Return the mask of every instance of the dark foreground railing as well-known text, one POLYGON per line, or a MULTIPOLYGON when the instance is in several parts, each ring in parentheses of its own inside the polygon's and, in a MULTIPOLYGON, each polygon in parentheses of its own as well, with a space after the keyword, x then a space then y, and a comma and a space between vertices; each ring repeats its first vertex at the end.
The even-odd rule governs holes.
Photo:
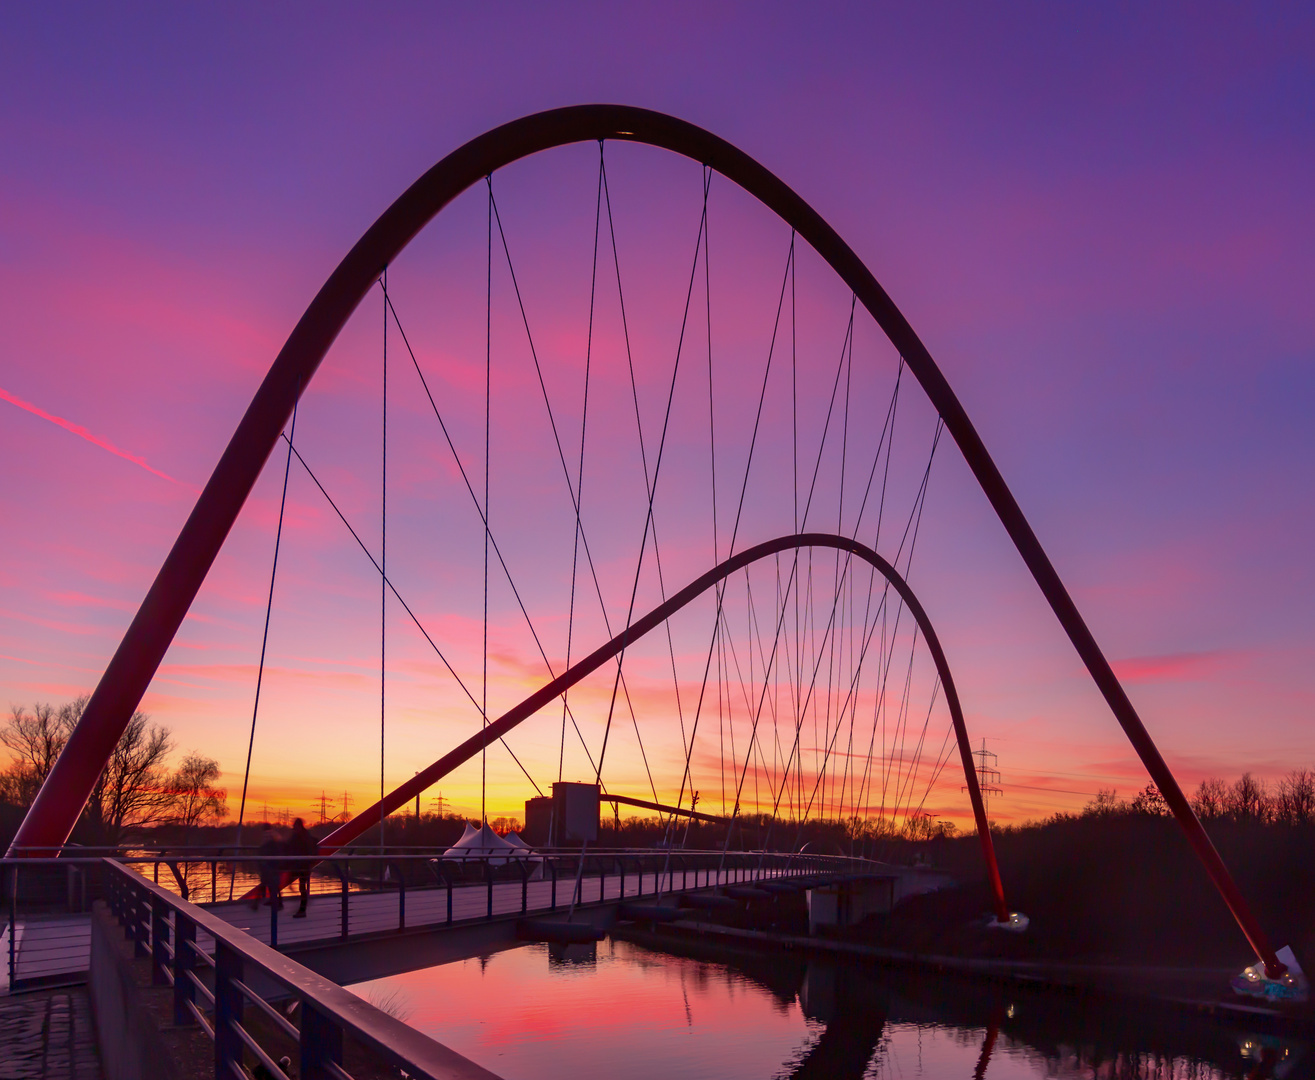
POLYGON ((299 1046, 299 1064, 295 1074, 301 1080, 354 1080, 343 1067, 344 1039, 351 1038, 408 1076, 444 1080, 496 1080, 495 1075, 209 913, 111 860, 105 860, 105 883, 110 905, 134 944, 136 955, 150 957, 153 984, 172 986, 174 1022, 181 1026, 198 1026, 214 1041, 215 1080, 249 1080, 243 1062, 259 1063, 276 1079, 290 1080, 273 1056, 261 1045, 244 1019, 249 1009, 299 1046), (202 935, 213 940, 213 956, 197 940, 202 935), (274 986, 275 992, 256 993, 251 984, 274 986), (271 1004, 266 997, 299 1006, 296 1010, 271 1004))

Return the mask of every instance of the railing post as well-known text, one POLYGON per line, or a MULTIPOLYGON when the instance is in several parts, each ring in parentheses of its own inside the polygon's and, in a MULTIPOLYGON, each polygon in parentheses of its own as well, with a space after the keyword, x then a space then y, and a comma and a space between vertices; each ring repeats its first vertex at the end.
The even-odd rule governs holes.
POLYGON ((216 941, 215 958, 214 994, 215 998, 214 1025, 215 1077, 226 1079, 235 1075, 234 1066, 240 1066, 243 1052, 243 1044, 234 1026, 242 1021, 243 999, 241 992, 231 983, 235 979, 241 980, 243 973, 242 956, 221 941, 216 941))
POLYGON ((147 946, 147 926, 146 913, 150 910, 146 892, 143 888, 139 893, 135 890, 130 909, 132 913, 132 939, 134 943, 134 957, 144 957, 150 955, 147 946))
POLYGON ((522 907, 521 911, 522 915, 526 914, 528 909, 528 870, 524 860, 518 860, 517 865, 522 878, 522 907))
POLYGON ((195 1001, 195 989, 189 974, 195 966, 195 956, 192 946, 196 937, 195 924, 179 912, 175 912, 173 941, 174 951, 173 965, 174 985, 173 993, 174 1013, 174 1022, 176 1026, 194 1025, 194 1019, 187 1003, 195 1001))
POLYGON ((330 1080, 335 1075, 325 1066, 329 1063, 341 1065, 343 1058, 343 1037, 341 1028, 303 999, 301 1003, 300 1034, 300 1059, 298 1075, 302 1080, 330 1080))
POLYGON ((281 890, 273 894, 268 900, 270 907, 270 929, 269 944, 271 948, 278 949, 278 914, 281 904, 281 890))
POLYGON ((451 880, 444 872, 443 877, 446 888, 446 921, 449 925, 453 920, 453 885, 451 880))
POLYGON ((393 863, 394 867, 397 869, 399 886, 399 920, 398 931, 401 932, 405 930, 405 909, 406 887, 404 868, 400 863, 393 863))
POLYGON ((557 879, 555 863, 550 855, 547 861, 551 879, 550 910, 555 910, 557 906, 557 879))
POLYGON ((166 973, 168 961, 169 927, 166 907, 163 901, 157 898, 151 898, 151 938, 152 972, 151 981, 153 985, 164 985, 168 983, 166 973))
POLYGON ((18 883, 18 867, 14 865, 10 876, 9 917, 8 962, 9 979, 8 984, 9 990, 12 995, 15 986, 16 974, 16 918, 18 883))
POLYGON ((214 904, 217 898, 217 860, 211 859, 211 882, 212 886, 211 893, 211 903, 214 904))
POLYGON ((623 902, 625 899, 625 863, 624 856, 618 856, 619 876, 619 900, 623 902))
POLYGON ((494 896, 493 891, 494 884, 491 864, 487 857, 484 861, 484 866, 487 885, 487 916, 490 921, 493 917, 494 896))
POLYGON ((339 873, 341 886, 341 915, 340 936, 343 941, 349 937, 349 893, 347 868, 345 863, 338 863, 337 868, 339 873))

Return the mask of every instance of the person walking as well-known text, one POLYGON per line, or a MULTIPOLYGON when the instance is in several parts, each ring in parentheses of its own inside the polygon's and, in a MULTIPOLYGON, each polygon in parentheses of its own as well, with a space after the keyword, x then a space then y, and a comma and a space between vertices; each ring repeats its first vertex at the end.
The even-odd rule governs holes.
POLYGON ((258 907, 261 895, 267 897, 269 905, 277 910, 282 908, 281 891, 281 876, 282 870, 279 860, 273 857, 282 854, 281 846, 270 824, 266 823, 262 828, 262 841, 258 849, 260 885, 253 907, 258 907))
POLYGON ((300 893, 300 905, 298 911, 293 914, 296 919, 306 917, 309 896, 312 865, 309 859, 318 854, 318 842, 305 826, 303 819, 299 818, 294 820, 292 832, 288 844, 288 854, 295 857, 295 861, 290 863, 290 871, 296 876, 300 893))

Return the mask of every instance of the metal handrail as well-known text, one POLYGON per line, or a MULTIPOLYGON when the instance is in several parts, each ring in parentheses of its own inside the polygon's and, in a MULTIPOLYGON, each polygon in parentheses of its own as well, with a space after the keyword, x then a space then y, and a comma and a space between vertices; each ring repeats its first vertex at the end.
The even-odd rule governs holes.
POLYGON ((226 1036, 231 1033, 269 1069, 277 1068, 240 1023, 240 1002, 243 998, 257 1002, 267 1014, 277 1013, 268 1003, 258 998, 242 978, 244 967, 251 966, 288 992, 301 1005, 303 1022, 299 1030, 279 1017, 281 1029, 295 1031, 302 1048, 300 1077, 348 1076, 341 1068, 341 1035, 346 1032, 413 1076, 439 1080, 498 1080, 495 1075, 332 982, 119 863, 106 858, 105 865, 127 891, 170 910, 175 931, 186 922, 191 940, 198 928, 214 938, 216 946, 214 1005, 216 1016, 212 1027, 189 995, 200 986, 189 966, 178 972, 179 957, 189 956, 189 950, 175 948, 173 958, 176 1001, 187 1020, 196 1020, 217 1039, 216 1077, 235 1075, 241 1053, 226 1036), (324 1037, 327 1024, 332 1037, 324 1037))
MULTIPOLYGON (((314 891, 317 896, 341 894, 340 940, 348 940, 356 908, 349 896, 397 894, 396 919, 391 930, 380 929, 376 918, 365 934, 396 933, 475 918, 483 921, 559 911, 571 902, 559 885, 572 886, 581 864, 579 849, 536 849, 529 855, 490 860, 443 860, 441 851, 340 852, 319 864, 314 891), (465 893, 467 903, 480 896, 478 916, 468 909, 458 917, 453 896, 465 893), (422 899, 414 909, 411 898, 429 891, 441 897, 437 906, 422 899), (531 878, 544 884, 533 907, 528 895, 531 878), (392 880, 383 881, 383 866, 393 867, 392 880)), ((161 967, 183 943, 162 919, 165 907, 145 893, 127 888, 128 874, 176 900, 175 884, 199 876, 203 881, 208 862, 214 897, 218 866, 234 862, 255 865, 273 862, 283 869, 315 862, 316 856, 269 855, 215 856, 209 848, 148 852, 137 849, 114 860, 85 854, 86 849, 68 848, 62 858, 0 858, 0 881, 8 890, 9 922, 22 930, 16 904, 20 892, 16 883, 36 870, 37 902, 48 907, 67 891, 69 910, 85 909, 89 897, 103 895, 126 928, 137 956, 152 956, 157 982, 169 981, 161 967), (124 872, 107 875, 88 872, 113 863, 124 872), (174 872, 158 875, 161 861, 174 872), (57 884, 68 870, 69 888, 57 884)), ((666 895, 779 877, 797 879, 882 872, 890 867, 870 860, 800 853, 751 851, 734 852, 654 849, 594 849, 587 853, 589 878, 572 906, 623 903, 632 887, 636 898, 651 895, 660 904, 666 895)), ((8 934, 10 987, 26 982, 20 970, 24 963, 41 964, 46 940, 8 934)), ((276 905, 270 909, 268 941, 278 949, 281 919, 276 905)), ((184 952, 188 962, 213 966, 213 960, 188 940, 184 952)), ((190 1022, 185 1008, 179 1004, 179 1022, 190 1022)), ((202 900, 205 889, 192 889, 192 900, 202 900)), ((49 979, 54 972, 41 972, 28 978, 49 979)))

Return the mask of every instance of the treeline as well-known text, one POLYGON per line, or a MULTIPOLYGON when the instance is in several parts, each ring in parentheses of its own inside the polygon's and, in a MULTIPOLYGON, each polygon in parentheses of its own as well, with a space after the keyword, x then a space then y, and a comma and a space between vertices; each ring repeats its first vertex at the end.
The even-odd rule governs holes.
MULTIPOLYGON (((1223 967, 1249 962, 1247 944, 1156 787, 1149 785, 1126 799, 1110 788, 1100 791, 1080 810, 1020 824, 991 828, 1008 905, 1032 918, 1029 933, 1007 947, 1024 955, 1048 958, 1087 957, 1150 964, 1211 964, 1223 967)), ((1315 920, 1308 900, 1315 890, 1315 774, 1302 767, 1268 783, 1247 772, 1235 779, 1207 777, 1188 797, 1263 929, 1277 945, 1290 944, 1308 971, 1315 962, 1315 920)), ((943 843, 916 846, 933 865, 954 875, 960 886, 910 904, 892 922, 888 933, 901 947, 930 952, 966 952, 1006 947, 975 931, 991 907, 978 838, 968 834, 943 843)), ((904 862, 911 845, 885 856, 904 862)))
MULTIPOLYGON (((1229 821, 1240 824, 1304 825, 1315 824, 1315 771, 1298 767, 1271 784, 1247 771, 1231 783, 1219 777, 1210 777, 1202 781, 1189 799, 1194 811, 1203 822, 1229 821)), ((1012 827, 1026 828, 1079 816, 1100 817, 1124 815, 1166 816, 1171 812, 1155 784, 1151 783, 1129 800, 1121 799, 1114 788, 1100 789, 1079 815, 1059 814, 1045 821, 1012 827)))
MULTIPOLYGON (((735 819, 728 842, 731 850, 805 851, 817 854, 876 857, 890 857, 891 848, 953 837, 957 831, 953 823, 915 812, 899 822, 886 818, 810 818, 803 821, 764 814, 743 814, 735 819)), ((644 847, 667 846, 700 850, 718 849, 728 846, 726 823, 678 819, 673 822, 649 816, 632 816, 619 820, 605 816, 600 823, 600 844, 611 847, 644 847)))
MULTIPOLYGON (((175 764, 170 761, 176 746, 168 727, 151 723, 147 714, 135 712, 95 785, 70 839, 85 845, 120 845, 142 829, 167 824, 179 827, 185 835, 223 819, 227 810, 226 791, 215 784, 221 774, 218 761, 190 751, 175 764)), ((41 702, 30 707, 14 706, 0 728, 0 742, 10 757, 0 774, 0 839, 6 849, 23 817, 63 751, 90 697, 83 695, 60 707, 41 702)))

